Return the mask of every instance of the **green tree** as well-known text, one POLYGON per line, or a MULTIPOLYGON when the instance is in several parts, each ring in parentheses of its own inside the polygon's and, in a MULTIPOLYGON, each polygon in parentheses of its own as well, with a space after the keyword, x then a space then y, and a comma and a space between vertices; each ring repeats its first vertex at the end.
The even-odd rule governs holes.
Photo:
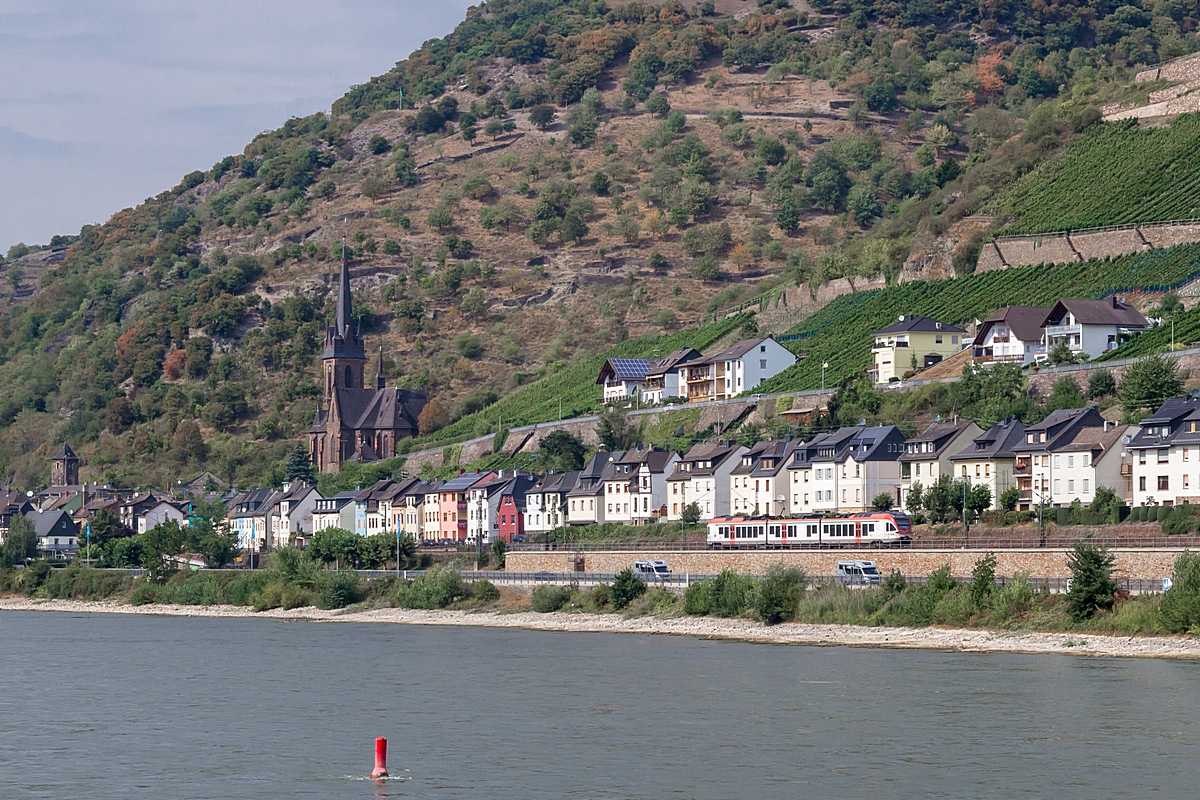
POLYGON ((875 496, 872 502, 872 508, 876 511, 883 511, 890 510, 894 504, 894 499, 891 493, 887 492, 883 492, 875 496))
POLYGON ((1200 553, 1192 553, 1184 552, 1177 558, 1174 567, 1171 587, 1165 594, 1161 607, 1161 617, 1164 628, 1170 632, 1182 632, 1193 633, 1200 632, 1200 553))
POLYGON ((627 568, 621 572, 617 574, 611 589, 611 599, 614 609, 621 610, 625 608, 647 591, 646 584, 634 574, 632 568, 627 568))
POLYGON ((0 553, 0 559, 6 565, 10 565, 23 563, 28 559, 36 558, 38 553, 38 539, 34 524, 28 517, 18 514, 14 514, 11 519, 10 526, 0 553))
POLYGON ((149 571, 150 579, 155 582, 162 582, 177 569, 177 564, 171 557, 182 553, 185 539, 185 533, 176 520, 169 520, 154 527, 141 536, 141 565, 149 571))
POLYGON ((984 609, 990 600, 995 587, 995 572, 997 564, 997 560, 993 553, 989 552, 975 563, 972 573, 972 578, 968 588, 968 593, 975 607, 979 609, 984 609))
POLYGON ((918 512, 923 508, 924 498, 924 490, 921 482, 917 481, 912 484, 906 500, 906 510, 912 513, 918 512))
POLYGON ((613 408, 603 413, 597 426, 597 435, 601 445, 606 451, 622 451, 628 449, 636 444, 637 436, 637 428, 631 421, 623 409, 613 408))
POLYGON ((1046 411, 1051 412, 1055 410, 1079 408, 1084 405, 1085 400, 1074 378, 1069 375, 1064 375, 1055 382, 1046 405, 1046 411))
POLYGON ((1098 399, 1116 394, 1116 382, 1111 372, 1107 370, 1099 370, 1091 374, 1088 382, 1087 391, 1087 395, 1089 399, 1098 399))
POLYGON ((545 460, 544 466, 548 466, 563 472, 582 469, 586 452, 586 447, 580 438, 567 431, 559 430, 553 432, 542 438, 539 444, 539 449, 545 460))
POLYGON ((1144 410, 1156 407, 1168 399, 1181 395, 1184 387, 1184 375, 1179 369, 1175 359, 1159 355, 1153 355, 1138 360, 1128 368, 1119 385, 1118 396, 1127 416, 1133 418, 1141 414, 1144 410))
POLYGON ((460 302, 459 307, 464 316, 473 319, 480 320, 487 317, 489 307, 485 292, 480 287, 472 287, 467 293, 460 302))
POLYGON ((490 137, 494 140, 503 133, 503 123, 498 118, 491 118, 486 123, 484 127, 484 134, 490 137))
POLYGON ((1078 363, 1079 358, 1070 348, 1065 340, 1061 340, 1051 347, 1047 355, 1048 360, 1050 364, 1055 366, 1062 365, 1068 365, 1078 363))
POLYGON ((288 481, 303 481, 311 486, 316 486, 316 476, 308 453, 303 447, 299 445, 289 452, 284 465, 284 471, 288 481))
POLYGON ((359 555, 359 549, 362 538, 350 531, 340 528, 328 528, 315 532, 312 536, 306 551, 310 558, 325 564, 333 563, 336 569, 343 565, 352 566, 359 555))
POLYGON ((579 240, 586 236, 589 230, 588 226, 576 212, 569 210, 563 219, 559 230, 561 238, 564 242, 571 241, 578 243, 579 240))
POLYGON ((645 110, 650 113, 660 117, 665 117, 671 112, 671 107, 666 96, 660 93, 652 93, 645 101, 645 110))
POLYGON ((998 501, 1000 508, 1007 512, 1014 511, 1019 501, 1020 493, 1018 487, 1012 486, 1001 493, 998 501))
POLYGON ((793 196, 789 193, 781 200, 776 213, 776 223, 787 236, 794 236, 800 227, 801 213, 793 196))
POLYGON ((368 142, 368 148, 373 155, 381 155, 391 150, 391 145, 387 139, 381 135, 375 133, 368 142))
POLYGON ((529 116, 530 122, 541 130, 546 130, 554 121, 556 117, 556 110, 554 106, 549 104, 538 104, 529 109, 529 116))
POLYGON ((1071 585, 1068 597, 1068 609, 1072 617, 1077 621, 1088 619, 1098 610, 1106 610, 1112 607, 1117 586, 1111 577, 1115 562, 1115 556, 1102 547, 1080 540, 1068 555, 1068 569, 1071 574, 1071 585))
POLYGON ((88 521, 90 528, 90 540, 93 545, 105 545, 111 540, 135 535, 134 531, 122 523, 118 514, 110 509, 99 509, 88 521))
POLYGON ((595 138, 600 122, 595 112, 587 106, 582 104, 572 109, 568 115, 567 120, 569 135, 572 142, 578 145, 586 145, 591 143, 595 138))
POLYGON ((185 419, 179 422, 172 440, 172 451, 185 461, 203 461, 207 458, 208 448, 204 440, 199 427, 195 421, 189 419, 185 419))
POLYGON ((696 502, 692 502, 683 507, 681 514, 681 522, 685 525, 694 525, 698 524, 701 518, 701 510, 699 506, 696 502))

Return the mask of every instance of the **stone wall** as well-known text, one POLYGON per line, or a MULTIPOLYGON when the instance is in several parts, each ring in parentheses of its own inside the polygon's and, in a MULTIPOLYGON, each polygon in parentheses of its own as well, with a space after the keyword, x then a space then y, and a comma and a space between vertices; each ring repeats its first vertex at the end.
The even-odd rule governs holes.
POLYGON ((999 269, 1112 257, 1183 244, 1200 242, 1200 224, 1179 223, 1047 236, 1034 236, 1002 240, 982 245, 975 272, 984 272, 999 269))
MULTIPOLYGON (((1026 372, 1029 386, 1044 396, 1050 394, 1054 383, 1064 375, 1069 375, 1075 379, 1081 390, 1085 390, 1092 374, 1102 370, 1110 372, 1119 382, 1128 368, 1128 364, 1116 364, 1104 362, 1026 372)), ((1175 355, 1178 365, 1190 380, 1200 376, 1200 353, 1184 353, 1175 355)))
POLYGON ((1136 75, 1135 82, 1150 82, 1158 80, 1185 81, 1200 81, 1200 52, 1175 59, 1140 72, 1136 75))
MULTIPOLYGON (((856 559, 873 560, 885 574, 895 569, 907 575, 927 575, 948 562, 954 576, 969 576, 976 562, 984 553, 978 550, 846 550, 824 551, 664 551, 618 552, 599 551, 583 553, 586 573, 613 574, 631 566, 635 560, 664 559, 674 574, 715 574, 728 567, 744 574, 764 574, 771 565, 780 563, 801 568, 810 575, 828 576, 835 574, 837 561, 856 559)), ((1008 577, 1018 572, 1026 572, 1037 578, 1059 578, 1069 576, 1066 549, 995 550, 998 576, 1008 577)), ((1114 549, 1119 576, 1137 579, 1153 579, 1170 576, 1181 549, 1132 549, 1114 549)), ((506 557, 506 570, 512 572, 570 572, 574 570, 574 552, 510 551, 506 557)))
POLYGON ((1142 236, 1139 229, 1131 229, 1075 234, 1070 235, 1069 239, 1075 250, 1084 259, 1099 259, 1116 254, 1134 253, 1150 249, 1151 245, 1142 236))

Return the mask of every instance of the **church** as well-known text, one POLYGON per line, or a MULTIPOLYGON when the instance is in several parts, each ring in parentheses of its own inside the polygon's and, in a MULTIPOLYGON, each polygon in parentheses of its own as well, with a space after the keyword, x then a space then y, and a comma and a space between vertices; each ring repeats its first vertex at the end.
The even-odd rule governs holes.
POLYGON ((369 462, 395 457, 397 440, 415 436, 418 432, 418 417, 428 400, 426 392, 386 387, 381 346, 374 388, 365 388, 364 379, 366 357, 361 328, 353 326, 349 272, 343 255, 340 271, 335 326, 327 328, 323 354, 323 401, 308 432, 310 459, 317 471, 324 473, 338 472, 343 464, 350 462, 369 462))

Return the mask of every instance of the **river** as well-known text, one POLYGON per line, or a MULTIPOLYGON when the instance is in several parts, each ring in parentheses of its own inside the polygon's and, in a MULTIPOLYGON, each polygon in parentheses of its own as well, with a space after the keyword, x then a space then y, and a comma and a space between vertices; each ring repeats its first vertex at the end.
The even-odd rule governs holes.
POLYGON ((769 645, 677 637, 230 619, 8 612, 0 614, 0 798, 224 799, 229 798, 721 798, 830 797, 1014 798, 1183 797, 1194 792, 1200 710, 1200 663, 1183 661, 769 645), (368 781, 375 736, 387 736, 393 781, 368 781))

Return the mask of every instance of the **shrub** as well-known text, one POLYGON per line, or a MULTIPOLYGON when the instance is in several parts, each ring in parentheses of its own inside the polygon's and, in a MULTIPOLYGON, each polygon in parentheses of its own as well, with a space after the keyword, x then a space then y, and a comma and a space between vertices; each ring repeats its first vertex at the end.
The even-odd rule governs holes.
POLYGON ((937 607, 944 597, 952 591, 956 585, 950 574, 950 566, 947 564, 934 571, 925 584, 908 588, 903 593, 891 600, 879 613, 877 621, 893 624, 919 626, 930 625, 933 621, 937 607))
POLYGON ((139 606, 153 603, 155 598, 157 587, 152 584, 145 584, 136 588, 132 594, 130 603, 135 606, 139 606))
POLYGON ((799 601, 804 594, 806 577, 802 571, 797 568, 776 564, 769 568, 766 576, 758 585, 754 597, 754 609, 764 624, 771 625, 794 618, 799 601))
POLYGON ((989 552, 975 563, 972 573, 972 579, 968 587, 968 591, 970 598, 976 607, 982 609, 988 604, 995 588, 995 570, 997 563, 995 556, 989 552))
POLYGON ((626 613, 630 617, 650 615, 662 618, 676 617, 681 613, 683 602, 678 595, 662 587, 658 587, 647 592, 636 602, 629 606, 626 613))
POLYGON ((646 584, 634 574, 632 568, 627 568, 618 574, 611 588, 611 600, 613 607, 617 610, 622 610, 639 597, 646 592, 646 584))
POLYGON ((535 588, 532 597, 532 610, 541 613, 550 613, 558 611, 569 601, 571 593, 567 587, 548 585, 540 585, 535 588))
POLYGON ((472 584, 472 594, 474 599, 482 603, 490 603, 499 600, 500 596, 499 589, 490 581, 486 579, 482 579, 472 584))
POLYGON ((424 609, 442 609, 471 594, 456 570, 444 570, 434 567, 424 575, 401 586, 396 593, 395 601, 396 605, 403 608, 424 609))
POLYGON ((1017 573, 994 593, 992 600, 991 624, 1002 627, 1006 627, 1030 609, 1034 598, 1034 591, 1029 582, 1028 573, 1017 573))
POLYGON ((1164 596, 1161 611, 1162 624, 1165 630, 1172 632, 1200 632, 1200 554, 1185 553, 1178 557, 1175 563, 1171 587, 1164 596))
POLYGON ((359 578, 358 573, 350 570, 339 570, 331 573, 325 573, 320 582, 319 597, 319 606, 324 609, 332 609, 343 608, 359 600, 359 578))
POLYGON ((1111 609, 1116 585, 1111 576, 1115 561, 1115 556, 1102 547, 1085 542, 1077 542, 1068 557, 1068 565, 1072 578, 1071 588, 1068 597, 1068 609, 1072 617, 1077 621, 1088 619, 1099 609, 1111 609))
POLYGON ((896 596, 904 592, 907 587, 907 582, 902 573, 898 570, 892 570, 892 572, 883 579, 881 583, 880 589, 883 601, 886 602, 896 596))
POLYGON ((592 589, 590 599, 596 610, 600 610, 611 604, 612 597, 611 594, 611 587, 607 584, 600 584, 592 589))
POLYGON ((708 615, 724 617, 735 617, 743 615, 753 604, 755 592, 754 581, 748 577, 740 575, 730 569, 724 569, 716 578, 699 582, 690 586, 685 594, 685 613, 696 615, 708 615))

